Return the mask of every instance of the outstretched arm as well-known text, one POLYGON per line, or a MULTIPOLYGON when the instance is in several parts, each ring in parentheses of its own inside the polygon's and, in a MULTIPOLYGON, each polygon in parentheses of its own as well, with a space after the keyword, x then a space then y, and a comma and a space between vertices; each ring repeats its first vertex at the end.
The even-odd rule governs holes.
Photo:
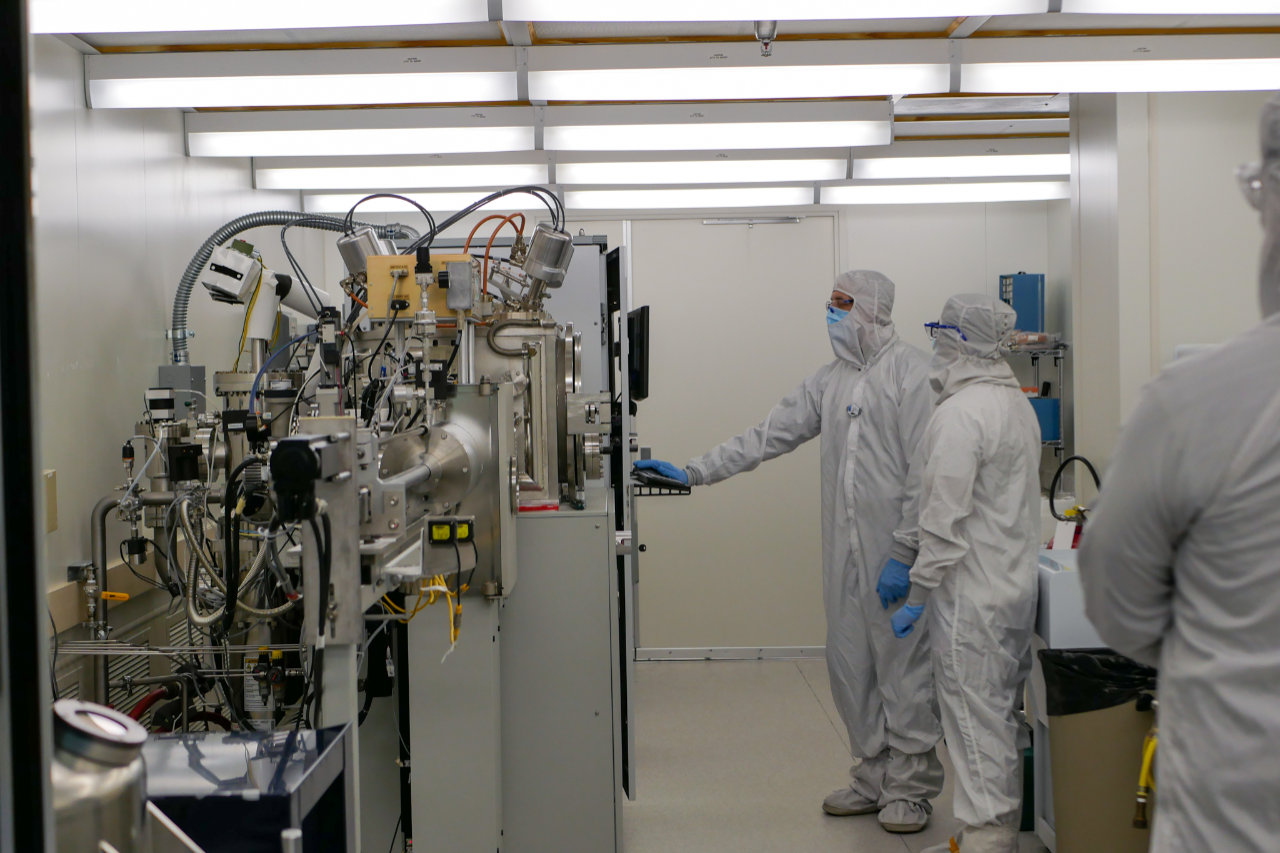
POLYGON ((822 388, 831 366, 827 365, 809 378, 773 408, 767 417, 758 425, 689 462, 686 468, 692 485, 714 484, 741 472, 753 470, 763 462, 788 452, 821 433, 822 388))

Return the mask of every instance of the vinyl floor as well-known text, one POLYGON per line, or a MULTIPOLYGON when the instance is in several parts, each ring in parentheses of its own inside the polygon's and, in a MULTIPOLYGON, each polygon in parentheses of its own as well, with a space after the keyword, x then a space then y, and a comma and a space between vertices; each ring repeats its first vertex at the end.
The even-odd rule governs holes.
MULTIPOLYGON (((951 808, 950 762, 943 753, 949 779, 926 830, 912 835, 894 835, 881 830, 875 815, 833 818, 820 810, 826 794, 846 783, 850 763, 846 734, 832 702, 825 662, 820 660, 729 662, 655 662, 636 665, 637 799, 624 805, 625 853, 742 853, 790 851, 856 853, 914 853, 948 839, 956 825, 951 808)), ((1046 849, 1032 833, 1023 833, 1020 853, 1043 853, 1046 849)))

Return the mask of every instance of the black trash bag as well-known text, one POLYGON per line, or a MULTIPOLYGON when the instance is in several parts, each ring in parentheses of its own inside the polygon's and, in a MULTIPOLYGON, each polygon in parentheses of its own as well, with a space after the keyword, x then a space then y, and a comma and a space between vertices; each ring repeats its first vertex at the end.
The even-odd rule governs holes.
POLYGON ((1044 675, 1046 690, 1046 711, 1049 716, 1063 716, 1116 707, 1137 699, 1139 695, 1156 689, 1156 670, 1110 650, 1069 650, 1043 649, 1038 652, 1044 675))

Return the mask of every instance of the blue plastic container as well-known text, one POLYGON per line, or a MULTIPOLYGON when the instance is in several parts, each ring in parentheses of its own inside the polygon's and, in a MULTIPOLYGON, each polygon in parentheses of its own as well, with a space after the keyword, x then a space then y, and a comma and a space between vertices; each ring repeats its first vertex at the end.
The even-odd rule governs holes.
POLYGON ((1015 309, 1017 316, 1017 330, 1023 332, 1044 332, 1045 312, 1045 275, 1039 274, 1019 273, 999 276, 1000 298, 1015 309))
POLYGON ((1041 429, 1042 441, 1057 441, 1061 439, 1060 406, 1061 401, 1057 398, 1028 398, 1036 413, 1041 429))

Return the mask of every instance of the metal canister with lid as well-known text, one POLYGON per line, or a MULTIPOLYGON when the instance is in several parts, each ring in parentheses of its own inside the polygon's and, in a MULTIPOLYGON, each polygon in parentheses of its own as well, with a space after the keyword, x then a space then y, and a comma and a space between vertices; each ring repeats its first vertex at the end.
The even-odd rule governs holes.
POLYGON ((97 704, 67 699, 54 703, 54 757, 50 766, 58 853, 99 853, 103 840, 120 853, 150 853, 146 813, 146 773, 141 751, 148 735, 144 727, 124 714, 97 704))

